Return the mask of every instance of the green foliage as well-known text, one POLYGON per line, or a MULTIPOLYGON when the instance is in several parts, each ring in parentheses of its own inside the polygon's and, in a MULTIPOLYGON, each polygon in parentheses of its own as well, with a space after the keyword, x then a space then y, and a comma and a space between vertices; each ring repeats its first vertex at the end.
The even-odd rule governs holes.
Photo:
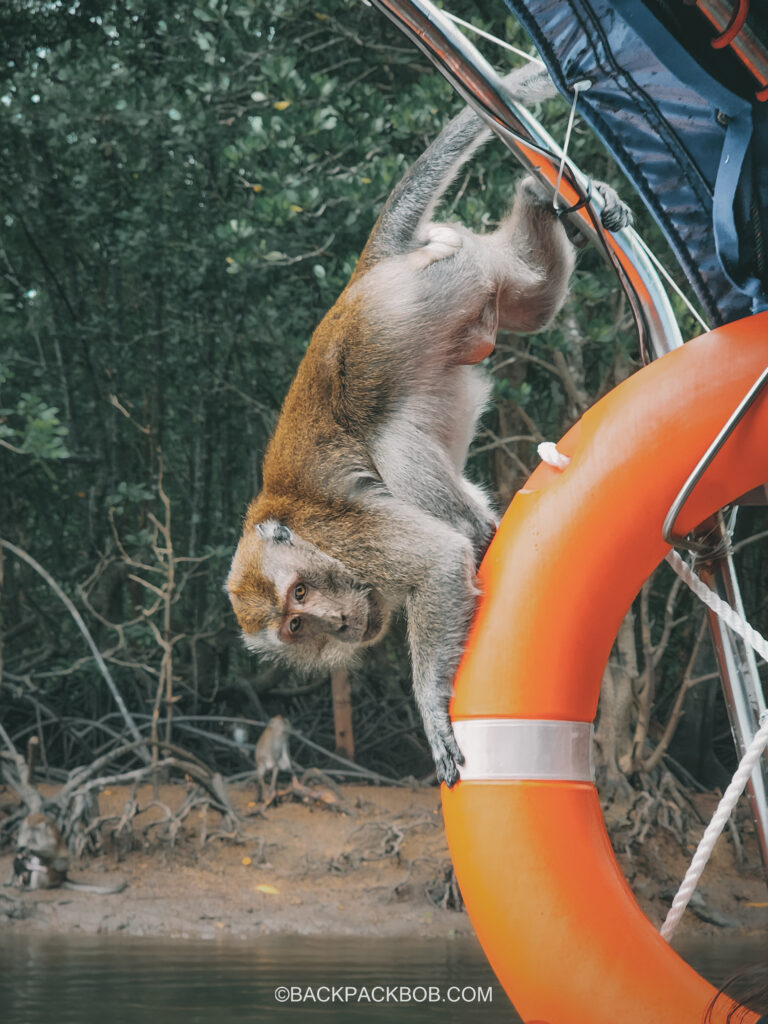
MULTIPOLYGON (((315 325, 347 281, 383 200, 408 164, 460 104, 450 87, 380 14, 356 0, 331 0, 314 10, 302 0, 180 0, 81 0, 75 4, 6 0, 0 15, 0 318, 0 513, 4 534, 28 548, 56 578, 86 591, 106 647, 117 640, 107 623, 130 622, 114 670, 133 707, 153 693, 159 652, 140 615, 150 602, 125 559, 150 552, 153 516, 162 519, 157 479, 160 448, 177 556, 203 559, 173 600, 175 664, 184 698, 193 709, 213 700, 228 681, 261 674, 239 645, 221 586, 246 503, 258 487, 258 466, 280 402, 315 325)), ((472 474, 486 477, 503 503, 535 459, 531 422, 547 437, 557 438, 578 414, 554 362, 559 351, 591 399, 628 371, 634 358, 634 335, 612 278, 595 255, 582 257, 573 297, 554 331, 499 350, 493 364, 496 403, 486 422, 494 437, 523 436, 505 448, 487 449, 473 461, 472 474)), ((48 614, 39 582, 13 563, 5 575, 6 625, 19 639, 5 648, 5 669, 17 677, 69 667, 83 654, 80 639, 58 615, 48 614), (23 628, 30 617, 36 622, 33 645, 23 628)), ((492 227, 509 203, 517 169, 500 144, 489 144, 461 176, 458 199, 448 197, 446 210, 475 227, 492 227)), ((525 39, 499 3, 453 3, 454 12, 525 47, 525 39)), ((595 177, 614 178, 613 163, 581 127, 574 134, 575 157, 595 177)), ((403 695, 409 678, 405 659, 386 648, 367 663, 403 695)), ((68 694, 88 715, 111 706, 98 688, 70 681, 68 694)), ((543 113, 555 137, 564 136, 564 104, 553 101, 543 113)), ((482 46, 502 67, 507 57, 482 46)))
POLYGON ((68 435, 68 427, 60 422, 57 408, 49 406, 38 396, 25 392, 19 397, 14 408, 0 409, 0 438, 5 439, 20 454, 31 455, 39 459, 64 459, 70 456, 63 439, 68 435))
POLYGON ((114 493, 107 495, 106 502, 118 514, 122 514, 129 505, 137 505, 154 500, 155 493, 142 483, 129 483, 121 480, 114 493))

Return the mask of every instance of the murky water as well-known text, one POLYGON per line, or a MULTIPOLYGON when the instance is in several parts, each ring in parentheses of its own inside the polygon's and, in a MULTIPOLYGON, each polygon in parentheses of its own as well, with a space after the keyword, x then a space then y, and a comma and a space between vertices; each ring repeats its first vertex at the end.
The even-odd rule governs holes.
MULTIPOLYGON (((279 1021, 374 1022, 461 1024, 514 1024, 519 1021, 474 940, 414 941, 295 938, 267 938, 250 941, 199 942, 115 937, 51 938, 0 935, 0 1023, 5 1024, 209 1024, 279 1021)), ((744 964, 766 956, 765 940, 736 941, 725 936, 712 941, 688 943, 684 955, 716 984, 744 964)))

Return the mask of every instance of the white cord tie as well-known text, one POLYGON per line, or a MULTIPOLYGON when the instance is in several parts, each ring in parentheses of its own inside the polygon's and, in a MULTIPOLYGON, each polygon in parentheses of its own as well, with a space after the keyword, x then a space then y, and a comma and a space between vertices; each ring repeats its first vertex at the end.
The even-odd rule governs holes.
POLYGON ((558 202, 563 175, 573 127, 575 119, 576 110, 579 94, 583 91, 588 90, 591 86, 591 80, 587 79, 583 79, 573 84, 573 98, 562 151, 552 202, 553 209, 557 212, 559 208, 558 202))
POLYGON ((768 711, 764 711, 760 718, 760 726, 744 755, 711 820, 700 841, 684 879, 673 901, 660 931, 662 937, 669 941, 682 916, 703 872, 714 847, 747 783, 754 768, 768 745, 768 711))
POLYGON ((444 9, 440 12, 455 23, 476 34, 494 43, 500 47, 512 52, 524 58, 531 63, 537 63, 543 68, 545 67, 544 62, 536 56, 528 53, 514 46, 492 34, 485 31, 455 15, 444 9))
MULTIPOLYGON (((725 827, 755 767, 768 746, 768 709, 760 714, 759 726, 699 843, 687 872, 672 903, 660 931, 663 938, 669 940, 683 915, 720 835, 725 827)), ((768 662, 768 641, 733 609, 706 585, 683 560, 677 551, 671 550, 665 559, 687 586, 764 660, 768 662)))
POLYGON ((700 600, 719 616, 731 629, 745 640, 764 661, 768 662, 768 641, 726 602, 710 589, 707 585, 683 560, 677 551, 671 550, 665 559, 675 572, 700 600))
POLYGON ((543 442, 538 445, 537 450, 539 456, 544 463, 558 469, 563 470, 570 464, 570 457, 559 452, 556 444, 552 442, 543 442))

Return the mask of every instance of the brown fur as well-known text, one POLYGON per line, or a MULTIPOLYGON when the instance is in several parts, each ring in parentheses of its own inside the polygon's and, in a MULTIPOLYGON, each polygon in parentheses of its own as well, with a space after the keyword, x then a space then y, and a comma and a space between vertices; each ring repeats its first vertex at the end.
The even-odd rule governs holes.
POLYGON ((544 327, 562 303, 573 264, 573 252, 548 200, 528 178, 518 189, 512 211, 496 232, 480 236, 460 226, 432 223, 432 208, 457 169, 482 140, 483 125, 469 110, 452 121, 396 187, 380 215, 350 282, 316 329, 286 397, 264 460, 262 490, 249 506, 227 585, 247 645, 256 651, 284 658, 302 669, 330 670, 383 636, 395 607, 406 607, 416 695, 440 777, 453 784, 461 758, 447 714, 451 683, 475 601, 474 570, 496 524, 486 495, 463 475, 467 449, 489 390, 475 364, 492 350, 498 326, 526 332, 544 327))

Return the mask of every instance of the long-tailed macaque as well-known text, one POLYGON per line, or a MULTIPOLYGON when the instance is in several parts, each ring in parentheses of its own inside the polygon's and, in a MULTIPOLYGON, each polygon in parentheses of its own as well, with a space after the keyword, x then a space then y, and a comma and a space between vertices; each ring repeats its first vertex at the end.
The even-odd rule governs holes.
MULTIPOLYGON (((468 108, 451 121, 406 174, 387 201, 344 292, 316 330, 286 398, 263 464, 263 489, 249 506, 226 586, 247 646, 257 652, 283 657, 297 667, 328 670, 350 662, 358 651, 382 639, 395 609, 406 608, 416 699, 440 779, 454 785, 462 759, 447 713, 452 683, 476 600, 475 569, 495 530, 496 519, 485 492, 462 474, 476 422, 488 400, 489 384, 476 364, 493 351, 497 329, 531 333, 546 326, 563 303, 574 262, 573 249, 551 202, 532 177, 519 183, 511 211, 495 232, 480 236, 457 223, 434 223, 431 218, 438 200, 462 164, 489 134, 477 114, 468 108)), ((544 74, 523 69, 504 80, 510 96, 526 104, 554 94, 544 74)))
POLYGON ((125 883, 109 886, 103 886, 71 880, 67 876, 69 865, 69 852, 59 829, 47 815, 40 813, 31 813, 23 821, 19 831, 10 884, 24 890, 60 888, 69 890, 102 894, 116 894, 127 888, 125 883))
POLYGON ((271 772, 268 801, 275 797, 277 774, 281 770, 289 772, 293 771, 289 753, 288 742, 290 731, 290 722, 281 715, 276 715, 271 718, 257 741, 255 751, 255 761, 257 772, 257 782, 259 793, 259 800, 263 801, 263 783, 267 772, 271 772))

